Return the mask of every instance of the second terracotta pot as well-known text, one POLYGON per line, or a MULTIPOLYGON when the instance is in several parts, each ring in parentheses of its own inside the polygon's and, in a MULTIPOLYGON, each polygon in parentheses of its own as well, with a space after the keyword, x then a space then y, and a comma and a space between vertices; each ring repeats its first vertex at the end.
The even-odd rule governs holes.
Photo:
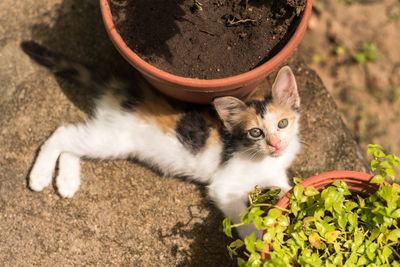
MULTIPOLYGON (((324 189, 333 183, 333 182, 338 180, 346 182, 350 191, 350 192, 365 196, 370 195, 374 193, 378 190, 379 186, 378 184, 373 184, 369 182, 373 177, 371 174, 361 172, 351 171, 332 171, 313 176, 307 179, 299 184, 304 188, 311 186, 315 188, 320 191, 324 189)), ((288 191, 285 195, 276 205, 282 208, 287 209, 289 205, 290 201, 288 196, 293 193, 293 189, 288 191)), ((269 251, 269 245, 266 249, 261 255, 262 259, 266 259, 269 251)))

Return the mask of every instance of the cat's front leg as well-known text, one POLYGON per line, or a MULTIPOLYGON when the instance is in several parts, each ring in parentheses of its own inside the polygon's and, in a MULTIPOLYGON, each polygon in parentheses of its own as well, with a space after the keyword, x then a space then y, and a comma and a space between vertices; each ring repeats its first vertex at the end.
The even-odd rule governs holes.
POLYGON ((57 160, 59 157, 59 171, 56 180, 57 187, 59 192, 62 197, 72 197, 78 189, 80 184, 80 160, 78 156, 68 152, 64 152, 66 148, 71 147, 72 139, 76 138, 75 127, 71 125, 66 127, 62 126, 58 128, 42 146, 29 176, 29 187, 35 191, 41 191, 51 183, 54 170, 56 166, 57 160))
POLYGON ((38 155, 35 162, 29 175, 29 186, 32 190, 37 191, 41 191, 50 184, 52 180, 52 176, 55 169, 57 160, 61 152, 60 139, 60 128, 53 133, 50 137, 41 147, 38 155))
POLYGON ((59 170, 58 175, 56 179, 56 185, 59 193, 62 197, 69 198, 73 196, 79 188, 80 184, 80 158, 72 153, 64 152, 60 154, 59 163, 59 170))
MULTIPOLYGON (((245 210, 248 206, 248 192, 243 191, 239 189, 230 190, 229 185, 215 184, 211 184, 208 189, 209 189, 209 195, 219 209, 224 213, 225 217, 230 217, 232 224, 236 224, 241 222, 239 216, 240 213, 245 210)), ((253 224, 249 224, 236 228, 240 237, 244 240, 245 237, 250 235, 255 232, 256 238, 261 239, 263 231, 256 228, 253 224)))
POLYGON ((91 158, 105 159, 116 158, 125 158, 132 154, 135 150, 137 143, 131 134, 131 128, 126 129, 122 126, 130 124, 124 123, 112 123, 118 119, 112 120, 93 119, 84 123, 59 127, 47 141, 41 147, 40 152, 29 176, 29 185, 32 190, 39 191, 50 184, 57 160, 59 157, 59 173, 56 179, 56 184, 59 192, 62 197, 72 197, 78 189, 80 184, 80 157, 85 156, 91 158))

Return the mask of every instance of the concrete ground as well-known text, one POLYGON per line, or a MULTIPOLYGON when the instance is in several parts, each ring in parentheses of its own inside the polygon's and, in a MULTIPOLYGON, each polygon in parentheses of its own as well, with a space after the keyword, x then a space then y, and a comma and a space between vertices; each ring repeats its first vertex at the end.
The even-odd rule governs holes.
MULTIPOLYGON (((230 240, 223 235, 221 223, 223 218, 219 211, 206 199, 204 187, 172 177, 162 177, 138 163, 126 160, 102 162, 85 160, 82 164, 82 184, 77 194, 71 199, 62 199, 57 195, 54 187, 49 187, 39 194, 28 190, 26 179, 39 147, 60 124, 80 121, 86 117, 90 95, 66 81, 56 78, 47 71, 30 60, 19 48, 20 41, 32 39, 50 48, 106 71, 110 69, 120 69, 123 73, 131 70, 114 48, 104 30, 97 0, 27 0, 21 1, 1 0, 0 5, 0 233, 0 261, 2 266, 121 266, 233 266, 224 248, 230 240)), ((293 69, 298 80, 302 102, 302 122, 301 137, 304 143, 303 151, 291 170, 291 174, 304 178, 325 171, 340 169, 367 171, 363 161, 357 157, 357 148, 338 114, 336 106, 317 75, 305 65, 296 53, 287 62, 293 69)))

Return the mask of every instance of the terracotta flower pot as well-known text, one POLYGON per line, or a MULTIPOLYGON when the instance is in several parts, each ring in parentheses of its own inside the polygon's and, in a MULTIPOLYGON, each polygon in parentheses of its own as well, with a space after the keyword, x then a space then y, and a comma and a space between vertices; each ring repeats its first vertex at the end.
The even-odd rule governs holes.
POLYGON ((210 79, 212 80, 187 78, 171 74, 157 68, 144 61, 128 47, 117 31, 113 22, 109 4, 109 0, 100 0, 101 10, 106 29, 112 41, 122 56, 144 76, 146 80, 156 88, 167 95, 185 101, 197 103, 210 103, 216 96, 230 95, 243 98, 252 93, 261 82, 272 70, 283 62, 291 53, 299 43, 306 29, 311 12, 312 4, 312 0, 308 0, 300 22, 292 37, 279 53, 263 64, 245 73, 230 77, 219 79, 210 79))
MULTIPOLYGON (((312 186, 319 190, 323 190, 335 181, 340 180, 346 182, 351 193, 356 193, 366 196, 370 195, 376 192, 379 188, 379 184, 372 184, 369 182, 373 177, 373 175, 366 173, 351 171, 332 171, 313 176, 303 181, 300 185, 304 187, 312 186)), ((288 195, 293 193, 293 189, 288 192, 285 195, 276 205, 282 208, 288 208, 289 204, 289 199, 288 195)), ((268 245, 264 252, 260 253, 263 260, 267 258, 269 250, 269 246, 268 245)))

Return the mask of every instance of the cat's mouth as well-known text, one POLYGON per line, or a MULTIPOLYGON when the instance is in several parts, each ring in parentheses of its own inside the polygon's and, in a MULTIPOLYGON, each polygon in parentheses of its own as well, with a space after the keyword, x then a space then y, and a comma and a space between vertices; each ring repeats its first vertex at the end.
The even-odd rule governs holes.
POLYGON ((272 150, 270 152, 271 155, 275 157, 277 157, 281 155, 283 150, 282 148, 272 148, 272 150))

